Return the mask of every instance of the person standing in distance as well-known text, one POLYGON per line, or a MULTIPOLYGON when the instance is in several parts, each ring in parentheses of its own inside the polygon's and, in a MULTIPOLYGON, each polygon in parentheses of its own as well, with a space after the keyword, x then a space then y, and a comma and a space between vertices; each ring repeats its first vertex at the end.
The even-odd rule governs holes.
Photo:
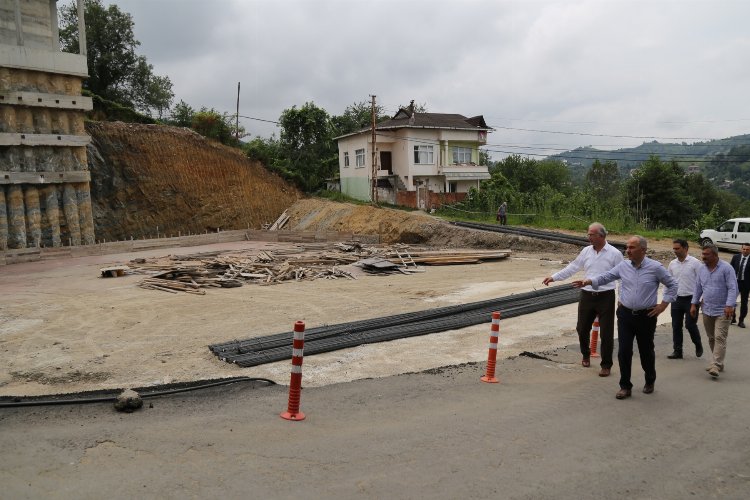
POLYGON ((735 274, 731 266, 725 262, 719 259, 717 246, 710 244, 702 246, 702 258, 705 265, 700 269, 692 301, 690 314, 697 319, 698 308, 700 304, 703 311, 703 322, 713 356, 712 362, 706 369, 713 378, 719 377, 719 372, 723 371, 730 320, 734 313, 737 295, 737 282, 735 274))
MULTIPOLYGON (((591 286, 582 287, 578 308, 577 329, 582 357, 582 366, 590 367, 590 331, 595 317, 599 315, 601 346, 601 369, 598 376, 604 377, 609 376, 613 362, 614 332, 615 304, 615 283, 602 286, 595 291, 591 286)), ((543 284, 548 285, 552 282, 565 280, 583 269, 587 278, 593 277, 610 270, 624 260, 622 253, 606 241, 607 232, 604 226, 597 222, 593 222, 588 228, 587 236, 591 245, 585 247, 579 254, 577 258, 560 271, 543 279, 543 284)))
POLYGON ((637 342, 641 364, 645 374, 644 393, 649 394, 653 393, 656 378, 654 340, 657 318, 676 297, 678 288, 677 282, 660 263, 646 256, 647 240, 641 236, 634 236, 627 240, 626 252, 630 262, 623 261, 608 272, 592 278, 573 282, 574 287, 582 287, 592 285, 594 289, 618 279, 621 280, 619 300, 620 305, 617 309, 618 341, 618 358, 620 370, 620 389, 616 394, 616 399, 625 399, 631 397, 632 391, 631 374, 634 338, 637 342), (659 284, 664 284, 666 288, 661 303, 657 304, 659 284))
POLYGON ((504 200, 499 207, 498 209, 496 218, 498 222, 502 225, 506 225, 507 223, 507 204, 504 200))
POLYGON ((673 251, 676 257, 668 264, 668 271, 678 282, 677 298, 671 305, 672 328, 673 334, 673 353, 667 356, 670 359, 683 359, 683 322, 695 347, 696 357, 701 357, 703 353, 701 338, 696 319, 692 317, 690 313, 692 297, 698 274, 702 266, 701 261, 688 254, 688 242, 683 239, 673 239, 673 251))
MULTIPOLYGON (((737 326, 741 328, 745 328, 744 320, 748 312, 748 297, 750 293, 750 265, 747 265, 750 258, 750 244, 744 243, 741 247, 741 253, 733 255, 730 262, 732 267, 735 271, 740 298, 740 310, 739 321, 737 326)), ((736 322, 736 315, 733 313, 732 324, 736 322)))

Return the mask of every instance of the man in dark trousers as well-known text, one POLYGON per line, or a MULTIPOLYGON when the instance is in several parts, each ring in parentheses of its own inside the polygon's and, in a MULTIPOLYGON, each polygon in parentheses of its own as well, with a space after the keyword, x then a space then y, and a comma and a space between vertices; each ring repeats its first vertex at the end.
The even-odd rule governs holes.
MULTIPOLYGON (((590 367, 590 331, 595 317, 599 315, 601 346, 601 369, 598 376, 605 377, 610 375, 613 362, 615 307, 615 284, 611 283, 595 289, 589 286, 582 288, 578 308, 578 317, 576 329, 579 337, 580 348, 582 355, 582 366, 590 367)), ((610 270, 623 261, 622 253, 606 241, 607 231, 601 223, 595 222, 588 227, 587 236, 591 245, 584 248, 576 259, 571 262, 562 270, 543 279, 543 284, 548 285, 553 282, 565 280, 583 269, 586 277, 593 277, 610 270)))
POLYGON ((590 285, 595 291, 601 286, 619 279, 621 283, 617 312, 618 340, 618 358, 620 369, 620 389, 616 394, 616 398, 622 400, 630 397, 632 393, 631 373, 633 352, 633 341, 637 341, 641 364, 645 375, 644 394, 654 393, 654 384, 656 379, 654 337, 658 315, 666 309, 669 304, 675 301, 678 290, 678 283, 659 262, 646 257, 647 247, 647 239, 636 235, 627 240, 626 251, 629 261, 623 261, 609 271, 592 278, 574 281, 572 285, 578 288, 590 285), (666 287, 661 303, 657 303, 660 283, 666 287))
MULTIPOLYGON (((740 312, 739 319, 737 326, 741 328, 745 328, 744 320, 748 312, 748 297, 750 293, 750 265, 747 264, 750 259, 750 244, 744 243, 741 247, 741 253, 733 256, 731 260, 731 265, 734 269, 737 279, 737 283, 740 296, 740 312)), ((737 319, 734 314, 731 322, 735 323, 737 319)))

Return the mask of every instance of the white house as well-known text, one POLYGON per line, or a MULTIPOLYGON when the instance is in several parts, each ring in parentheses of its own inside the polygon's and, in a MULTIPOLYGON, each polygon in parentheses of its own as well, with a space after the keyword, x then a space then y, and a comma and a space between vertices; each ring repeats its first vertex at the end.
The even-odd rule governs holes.
POLYGON ((375 169, 372 164, 373 157, 372 130, 367 129, 337 137, 341 192, 353 198, 371 201, 373 178, 377 181, 378 201, 423 209, 427 209, 463 199, 471 187, 479 188, 479 181, 490 178, 487 165, 480 165, 479 146, 486 144, 487 133, 493 130, 486 125, 483 116, 468 118, 460 114, 416 113, 412 102, 409 108, 401 108, 392 119, 377 124, 375 132, 375 169))

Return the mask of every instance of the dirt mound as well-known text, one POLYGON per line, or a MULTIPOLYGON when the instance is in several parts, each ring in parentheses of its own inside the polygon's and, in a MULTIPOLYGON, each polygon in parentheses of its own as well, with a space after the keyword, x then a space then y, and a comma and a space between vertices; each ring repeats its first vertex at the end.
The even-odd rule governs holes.
POLYGON ((188 129, 157 125, 126 124, 119 122, 88 122, 85 128, 93 140, 88 149, 89 167, 92 176, 91 191, 97 239, 118 240, 174 234, 200 233, 218 229, 260 229, 262 224, 272 222, 301 195, 296 189, 258 163, 247 158, 239 151, 209 140, 188 129))
POLYGON ((337 202, 313 198, 299 200, 287 210, 290 220, 288 229, 311 231, 321 231, 325 230, 354 232, 360 234, 376 234, 380 236, 381 242, 389 244, 395 243, 418 244, 448 248, 508 248, 518 251, 543 252, 554 251, 575 252, 580 249, 574 245, 561 244, 524 237, 476 230, 454 226, 443 220, 420 211, 409 211, 337 202))

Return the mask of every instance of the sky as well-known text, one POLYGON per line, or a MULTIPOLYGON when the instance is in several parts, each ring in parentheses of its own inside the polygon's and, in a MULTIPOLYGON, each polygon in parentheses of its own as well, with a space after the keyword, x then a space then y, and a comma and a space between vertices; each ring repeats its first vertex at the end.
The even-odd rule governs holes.
POLYGON ((350 104, 375 99, 391 115, 411 101, 425 105, 428 112, 481 116, 496 130, 489 135, 487 148, 495 160, 514 152, 536 158, 588 144, 603 149, 634 146, 649 141, 690 143, 750 133, 750 28, 750 2, 743 0, 622 0, 553 1, 535 0, 108 0, 133 16, 136 37, 141 43, 137 53, 145 55, 157 74, 170 76, 176 98, 196 108, 207 107, 234 114, 237 106, 237 82, 241 83, 239 112, 241 124, 252 137, 280 134, 274 123, 285 109, 311 102, 333 115, 341 115, 350 104))

